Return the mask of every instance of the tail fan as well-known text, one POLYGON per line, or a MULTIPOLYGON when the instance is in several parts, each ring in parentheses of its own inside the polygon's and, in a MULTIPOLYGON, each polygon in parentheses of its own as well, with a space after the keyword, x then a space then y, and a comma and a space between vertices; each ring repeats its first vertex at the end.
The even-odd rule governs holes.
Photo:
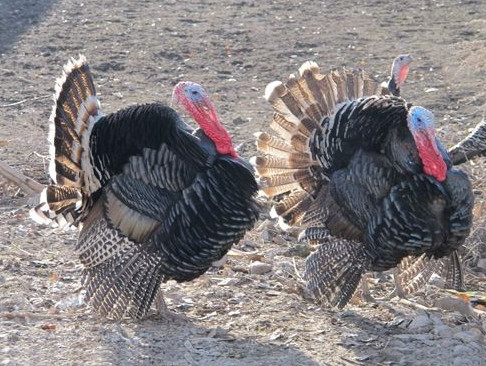
POLYGON ((366 254, 362 244, 358 242, 342 239, 330 239, 319 246, 317 250, 308 257, 305 264, 304 277, 307 283, 309 289, 319 301, 324 301, 339 308, 343 308, 352 297, 360 281, 362 276, 368 268, 370 261, 366 254))
POLYGON ((257 134, 257 148, 260 154, 251 160, 260 177, 261 191, 275 202, 272 213, 280 218, 282 223, 288 225, 296 225, 300 224, 315 197, 317 188, 326 182, 326 178, 319 174, 319 162, 312 156, 308 141, 316 132, 325 129, 326 117, 332 114, 336 106, 345 101, 357 99, 367 95, 382 94, 382 87, 380 83, 361 70, 351 70, 344 68, 326 74, 322 74, 317 63, 308 61, 302 65, 297 76, 291 75, 285 83, 275 81, 266 86, 265 97, 272 106, 275 112, 270 125, 276 135, 263 132, 257 134))
POLYGON ((80 213, 83 201, 80 191, 73 187, 50 185, 41 191, 40 202, 42 202, 30 211, 30 215, 33 220, 41 224, 50 225, 54 227, 63 228, 67 226, 75 224, 80 213))
POLYGON ((418 257, 409 256, 402 259, 401 263, 396 267, 394 277, 397 294, 402 297, 404 297, 415 292, 426 284, 434 273, 441 276, 445 282, 445 287, 463 291, 464 287, 463 272, 461 262, 456 250, 448 256, 438 259, 428 256, 425 253, 418 257))
POLYGON ((473 131, 464 139, 454 146, 448 151, 452 159, 453 165, 458 165, 472 159, 477 156, 481 156, 486 155, 486 116, 481 122, 477 124, 473 131))
POLYGON ((65 65, 63 75, 56 82, 55 104, 50 119, 50 125, 49 138, 51 159, 49 169, 50 177, 54 185, 47 188, 42 195, 40 204, 32 210, 32 217, 37 221, 45 223, 50 221, 71 223, 79 216, 80 208, 84 205, 83 198, 98 189, 97 183, 93 177, 89 156, 89 136, 92 126, 101 117, 101 112, 90 70, 86 60, 84 56, 80 56, 78 60, 72 59, 65 65), (64 196, 66 201, 61 200, 64 196))

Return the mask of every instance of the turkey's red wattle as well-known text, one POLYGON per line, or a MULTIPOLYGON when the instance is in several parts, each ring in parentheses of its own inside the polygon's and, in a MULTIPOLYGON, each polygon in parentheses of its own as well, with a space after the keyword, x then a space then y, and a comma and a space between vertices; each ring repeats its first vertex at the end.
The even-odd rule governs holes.
POLYGON ((407 77, 409 70, 409 65, 405 65, 400 69, 398 77, 397 84, 400 86, 404 83, 407 77))
POLYGON ((219 121, 215 111, 209 101, 205 101, 204 105, 200 103, 195 104, 189 103, 185 107, 207 136, 214 142, 217 152, 224 155, 230 155, 234 157, 238 157, 229 134, 219 121))
POLYGON ((423 169, 425 173, 433 177, 439 181, 439 182, 443 182, 446 178, 447 172, 447 167, 445 162, 435 142, 435 135, 425 132, 415 136, 415 140, 420 157, 423 165, 423 169))

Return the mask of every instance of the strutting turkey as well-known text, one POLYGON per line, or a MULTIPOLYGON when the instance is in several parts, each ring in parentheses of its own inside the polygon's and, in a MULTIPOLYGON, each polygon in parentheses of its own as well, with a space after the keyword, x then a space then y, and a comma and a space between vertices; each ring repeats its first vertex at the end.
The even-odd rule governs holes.
POLYGON ((444 148, 435 135, 433 114, 424 108, 406 103, 403 99, 383 94, 381 86, 363 71, 343 69, 321 74, 318 65, 308 61, 299 70, 299 76, 292 75, 285 84, 278 81, 269 83, 264 94, 275 111, 271 127, 279 136, 264 132, 257 134, 257 148, 261 154, 251 159, 260 176, 261 190, 274 201, 272 214, 286 225, 306 225, 300 237, 320 244, 315 252, 307 258, 304 275, 309 288, 319 300, 325 300, 334 306, 343 307, 352 296, 363 274, 367 271, 382 271, 396 267, 404 258, 425 261, 447 257, 452 266, 447 266, 451 284, 459 283, 454 265, 458 263, 456 249, 461 246, 469 233, 472 222, 473 195, 470 181, 462 171, 450 169, 452 165, 444 148))
POLYGON ((72 60, 64 67, 64 75, 57 83, 54 109, 51 118, 50 132, 51 154, 50 175, 53 182, 42 192, 40 204, 32 210, 32 217, 39 222, 81 227, 76 249, 84 268, 84 285, 87 297, 96 311, 108 317, 117 319, 125 315, 140 318, 146 315, 162 282, 173 279, 180 282, 195 279, 226 254, 233 244, 237 243, 256 222, 260 209, 255 200, 257 186, 251 165, 237 155, 228 133, 220 123, 210 99, 200 85, 189 82, 182 82, 176 85, 173 92, 173 102, 185 108, 201 128, 193 131, 172 108, 158 103, 132 106, 108 115, 102 115, 89 67, 83 55, 78 60, 72 60))

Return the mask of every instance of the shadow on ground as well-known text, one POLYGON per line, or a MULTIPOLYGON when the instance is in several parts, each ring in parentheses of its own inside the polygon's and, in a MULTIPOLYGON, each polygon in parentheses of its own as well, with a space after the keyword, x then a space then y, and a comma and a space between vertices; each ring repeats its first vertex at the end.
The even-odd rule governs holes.
POLYGON ((45 0, 41 1, 23 0, 6 0, 4 1, 0 1, 0 54, 6 53, 8 51, 14 46, 20 36, 30 28, 36 25, 41 21, 43 17, 58 0, 45 0))

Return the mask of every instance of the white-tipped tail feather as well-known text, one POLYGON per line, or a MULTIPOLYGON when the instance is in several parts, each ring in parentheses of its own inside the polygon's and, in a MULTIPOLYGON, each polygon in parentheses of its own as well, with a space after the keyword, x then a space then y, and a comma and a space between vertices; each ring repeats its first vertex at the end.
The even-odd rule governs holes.
POLYGON ((40 200, 40 204, 31 211, 31 215, 34 220, 41 223, 61 227, 76 224, 86 202, 83 197, 87 197, 100 188, 101 186, 94 173, 89 154, 89 141, 91 130, 94 124, 102 115, 99 102, 89 68, 85 57, 81 56, 77 59, 71 59, 64 67, 62 76, 56 82, 54 99, 55 103, 50 117, 49 136, 50 161, 49 170, 50 177, 54 184, 44 190, 40 200))
POLYGON ((273 215, 279 217, 281 223, 293 225, 300 224, 316 194, 316 188, 320 186, 324 178, 315 173, 319 164, 309 149, 309 140, 316 132, 326 128, 325 117, 331 115, 339 104, 345 101, 357 99, 369 95, 383 93, 380 83, 362 71, 345 69, 335 70, 325 74, 321 73, 317 63, 309 61, 300 66, 298 76, 291 75, 286 82, 276 81, 269 83, 265 89, 265 98, 272 106, 275 112, 270 126, 276 135, 265 132, 256 132, 256 143, 259 154, 250 160, 259 175, 260 187, 264 194, 274 201, 273 215))

